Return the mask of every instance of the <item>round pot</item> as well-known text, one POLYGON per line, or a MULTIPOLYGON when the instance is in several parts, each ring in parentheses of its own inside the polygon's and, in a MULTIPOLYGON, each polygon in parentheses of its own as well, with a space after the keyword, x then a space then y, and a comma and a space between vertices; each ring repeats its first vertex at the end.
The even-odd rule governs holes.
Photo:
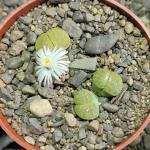
MULTIPOLYGON (((43 0, 29 0, 28 2, 17 9, 13 12, 11 14, 4 22, 0 27, 0 40, 1 40, 3 36, 11 26, 16 20, 18 18, 21 16, 26 14, 27 13, 32 9, 41 4, 45 1, 43 0)), ((140 29, 143 34, 147 39, 150 46, 150 33, 141 20, 133 13, 128 9, 120 4, 114 0, 105 0, 102 2, 109 6, 118 11, 123 15, 124 15, 133 23, 140 29)), ((19 136, 14 129, 11 128, 6 119, 3 115, 4 114, 0 113, 0 125, 3 130, 15 141, 24 148, 28 150, 39 150, 39 148, 31 145, 24 140, 23 137, 19 136)), ((145 119, 140 127, 130 136, 124 141, 120 144, 113 149, 115 150, 121 150, 128 146, 130 144, 140 136, 140 135, 146 127, 150 122, 150 112, 147 117, 145 119)))

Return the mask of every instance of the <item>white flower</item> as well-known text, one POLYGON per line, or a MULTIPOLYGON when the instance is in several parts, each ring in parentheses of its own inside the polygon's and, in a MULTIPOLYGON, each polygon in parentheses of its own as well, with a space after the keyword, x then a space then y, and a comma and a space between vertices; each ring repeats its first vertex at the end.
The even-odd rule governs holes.
POLYGON ((66 60, 67 58, 66 54, 68 53, 67 51, 62 48, 52 50, 44 47, 44 48, 37 51, 36 56, 37 54, 36 59, 37 66, 36 69, 36 74, 38 77, 38 81, 39 81, 41 85, 43 81, 44 86, 48 86, 52 85, 53 81, 53 78, 60 81, 60 77, 64 74, 69 71, 69 64, 70 62, 66 60))

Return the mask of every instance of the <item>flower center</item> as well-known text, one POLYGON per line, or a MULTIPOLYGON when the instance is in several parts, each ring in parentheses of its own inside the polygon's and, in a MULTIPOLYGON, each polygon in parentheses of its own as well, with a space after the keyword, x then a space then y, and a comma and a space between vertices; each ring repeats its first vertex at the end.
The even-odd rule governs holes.
POLYGON ((52 62, 50 58, 46 57, 43 61, 44 66, 48 67, 48 66, 52 64, 52 62))

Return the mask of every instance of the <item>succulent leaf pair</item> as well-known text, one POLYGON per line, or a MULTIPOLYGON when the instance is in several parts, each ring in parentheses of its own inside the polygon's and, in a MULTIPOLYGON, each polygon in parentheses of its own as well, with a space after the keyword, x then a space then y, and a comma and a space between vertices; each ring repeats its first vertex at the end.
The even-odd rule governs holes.
POLYGON ((96 95, 100 96, 101 97, 110 97, 119 95, 123 88, 123 84, 122 79, 118 74, 107 69, 98 69, 94 74, 93 76, 92 85, 94 93, 90 91, 83 89, 82 89, 76 93, 74 98, 75 106, 75 111, 77 115, 81 118, 85 120, 91 120, 97 118, 99 115, 99 107, 100 103, 98 102, 98 98, 96 95))
POLYGON ((49 30, 45 33, 41 34, 38 38, 35 45, 36 50, 38 50, 44 47, 48 48, 54 50, 52 49, 64 48, 62 49, 66 49, 70 46, 71 40, 70 42, 70 38, 67 32, 66 33, 63 29, 56 27, 57 28, 53 28, 49 30))

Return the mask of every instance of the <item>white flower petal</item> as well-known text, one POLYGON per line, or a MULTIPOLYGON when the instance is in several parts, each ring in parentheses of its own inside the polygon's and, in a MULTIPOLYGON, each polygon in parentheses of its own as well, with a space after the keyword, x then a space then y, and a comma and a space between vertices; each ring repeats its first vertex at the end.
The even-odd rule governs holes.
POLYGON ((55 49, 55 51, 45 47, 44 48, 40 50, 35 54, 37 54, 36 59, 37 66, 36 67, 36 75, 38 76, 38 80, 41 84, 43 81, 43 85, 46 86, 50 86, 52 83, 53 82, 52 78, 53 76, 56 80, 60 80, 60 77, 67 72, 68 72, 69 68, 69 61, 65 60, 67 58, 66 54, 69 52, 63 49, 64 48, 55 49), (48 58, 50 59, 50 63, 47 65, 43 64, 45 58, 46 59, 48 58))
POLYGON ((54 72, 53 71, 52 75, 56 80, 60 81, 59 76, 54 72))

